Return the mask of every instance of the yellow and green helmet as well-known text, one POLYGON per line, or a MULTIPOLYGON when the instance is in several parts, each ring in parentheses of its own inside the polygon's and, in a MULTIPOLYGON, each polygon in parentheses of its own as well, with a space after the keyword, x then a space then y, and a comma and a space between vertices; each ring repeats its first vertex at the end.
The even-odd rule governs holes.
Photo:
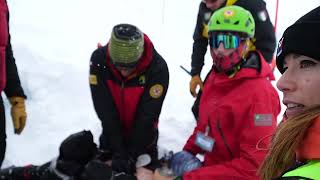
POLYGON ((220 9, 214 12, 210 19, 208 26, 208 31, 210 35, 210 33, 223 32, 235 32, 245 36, 246 37, 253 38, 255 33, 255 22, 253 17, 251 13, 247 10, 239 6, 231 5, 233 6, 227 6, 220 9))

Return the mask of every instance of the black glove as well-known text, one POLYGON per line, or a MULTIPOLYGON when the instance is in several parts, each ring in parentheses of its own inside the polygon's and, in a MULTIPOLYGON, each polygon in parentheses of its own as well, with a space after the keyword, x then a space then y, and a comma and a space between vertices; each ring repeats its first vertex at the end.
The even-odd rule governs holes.
POLYGON ((109 161, 112 160, 112 152, 107 150, 101 149, 100 148, 97 152, 95 159, 97 159, 103 162, 109 161))
POLYGON ((101 161, 97 160, 92 160, 86 165, 84 170, 82 174, 81 175, 81 180, 107 180, 111 179, 112 175, 112 168, 108 165, 101 161))
POLYGON ((119 173, 123 172, 127 174, 132 175, 136 172, 136 168, 135 166, 136 160, 132 158, 129 156, 114 155, 112 158, 112 168, 115 172, 119 173))

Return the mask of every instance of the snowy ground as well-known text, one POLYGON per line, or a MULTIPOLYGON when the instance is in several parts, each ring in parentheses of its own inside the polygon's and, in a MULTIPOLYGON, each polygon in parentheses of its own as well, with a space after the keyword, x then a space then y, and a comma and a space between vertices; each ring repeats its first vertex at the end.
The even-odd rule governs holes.
MULTIPOLYGON (((134 0, 70 0, 66 1, 60 0, 8 0, 11 16, 11 33, 14 52, 22 83, 28 97, 27 105, 28 121, 25 129, 20 136, 14 135, 9 111, 7 107, 7 150, 6 157, 3 167, 11 164, 22 165, 30 163, 41 164, 57 155, 60 142, 71 133, 85 129, 89 129, 94 133, 96 142, 101 131, 100 123, 94 111, 90 94, 88 80, 89 57, 99 41, 104 45, 109 37, 112 27, 119 23, 131 23, 136 25, 150 37, 156 48, 168 63, 170 74, 170 85, 160 118, 160 135, 159 144, 162 148, 180 150, 195 126, 195 121, 190 110, 192 104, 194 100, 189 93, 188 86, 190 77, 180 69, 180 65, 190 68, 192 45, 192 34, 194 29, 199 2, 199 0, 186 1, 182 0, 134 0)), ((283 30, 308 11, 319 5, 319 0, 309 0, 303 2, 299 0, 280 0, 279 7, 279 15, 277 33, 278 38, 282 35, 283 30)), ((270 17, 274 20, 276 0, 267 0, 270 17)), ((207 65, 202 76, 206 74, 211 65, 207 65)), ((206 64, 210 64, 210 57, 207 56, 206 64)), ((5 106, 9 107, 7 100, 5 106)))

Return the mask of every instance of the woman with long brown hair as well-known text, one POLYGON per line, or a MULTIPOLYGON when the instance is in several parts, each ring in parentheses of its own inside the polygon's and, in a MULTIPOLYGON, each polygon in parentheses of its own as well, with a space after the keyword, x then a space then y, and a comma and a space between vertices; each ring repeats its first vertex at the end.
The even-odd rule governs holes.
POLYGON ((319 92, 320 86, 320 29, 320 6, 302 17, 285 31, 279 43, 277 54, 277 66, 282 75, 277 84, 278 89, 283 92, 283 102, 287 107, 284 117, 284 121, 280 123, 274 136, 268 155, 260 168, 259 173, 262 180, 281 179, 320 179, 320 96, 319 92))

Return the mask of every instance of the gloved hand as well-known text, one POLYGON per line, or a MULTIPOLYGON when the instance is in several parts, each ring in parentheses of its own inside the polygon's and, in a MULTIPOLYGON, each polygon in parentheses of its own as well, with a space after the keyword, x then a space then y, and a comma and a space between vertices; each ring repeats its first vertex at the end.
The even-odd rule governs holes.
POLYGON ((81 180, 107 180, 112 179, 113 172, 111 167, 105 163, 99 160, 91 160, 85 167, 85 168, 81 175, 81 180))
POLYGON ((14 97, 10 97, 9 100, 11 104, 11 114, 13 122, 14 128, 14 133, 16 134, 20 134, 24 128, 26 123, 27 113, 26 115, 25 104, 25 100, 23 97, 13 96, 14 97))
POLYGON ((181 151, 179 152, 174 154, 171 159, 169 163, 169 168, 171 168, 171 169, 176 176, 181 176, 185 173, 193 170, 198 168, 202 166, 202 164, 200 160, 197 157, 186 151, 181 151))
POLYGON ((203 83, 199 75, 194 75, 194 77, 193 75, 189 84, 190 86, 190 91, 193 97, 197 97, 197 93, 196 90, 199 85, 201 91, 202 89, 203 91, 203 83))
POLYGON ((123 156, 119 155, 115 154, 117 155, 113 155, 112 160, 112 164, 111 164, 113 171, 119 173, 123 172, 127 174, 132 175, 136 172, 136 168, 135 163, 136 165, 136 160, 131 157, 127 156, 123 156))

